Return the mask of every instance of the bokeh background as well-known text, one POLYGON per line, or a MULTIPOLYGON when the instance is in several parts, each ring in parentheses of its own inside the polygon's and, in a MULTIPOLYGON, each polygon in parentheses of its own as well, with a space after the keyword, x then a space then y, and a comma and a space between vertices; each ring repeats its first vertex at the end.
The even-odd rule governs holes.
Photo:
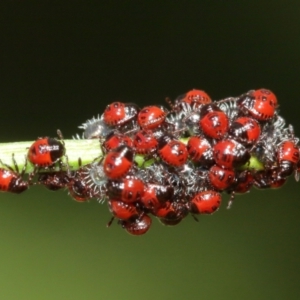
MULTIPOLYGON (((55 136, 58 127, 67 139, 78 132, 77 125, 102 112, 106 105, 113 101, 136 102, 139 106, 163 103, 166 96, 174 98, 192 88, 204 89, 215 99, 238 95, 249 90, 264 87, 273 90, 278 97, 282 116, 295 127, 296 134, 300 135, 299 109, 300 39, 300 1, 267 0, 239 1, 152 1, 41 1, 37 4, 31 4, 26 1, 9 1, 1 3, 0 40, 0 116, 1 142, 32 140, 39 136, 55 136)), ((63 191, 54 193, 37 186, 20 196, 0 194, 0 299, 245 299, 300 299, 300 217, 299 186, 292 177, 282 189, 269 191, 257 191, 238 197, 231 210, 226 210, 225 205, 214 215, 200 217, 199 224, 189 217, 176 227, 164 227, 155 220, 151 229, 144 237, 133 237, 124 232, 115 222, 108 230, 105 226, 110 217, 107 206, 96 203, 82 204, 76 203, 63 191)), ((229 197, 224 196, 224 205, 229 197)))

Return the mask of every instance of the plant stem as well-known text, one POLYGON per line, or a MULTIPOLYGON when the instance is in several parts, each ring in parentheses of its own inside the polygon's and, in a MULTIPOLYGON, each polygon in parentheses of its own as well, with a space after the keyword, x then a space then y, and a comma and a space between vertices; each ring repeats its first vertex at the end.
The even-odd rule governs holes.
MULTIPOLYGON (((64 140, 66 150, 66 154, 68 158, 68 162, 71 170, 79 170, 79 157, 81 160, 83 166, 92 162, 97 158, 104 156, 100 147, 100 143, 98 139, 73 139, 71 140, 64 140)), ((28 149, 34 141, 29 141, 27 142, 20 142, 4 143, 0 143, 0 158, 3 163, 8 165, 14 168, 12 157, 13 153, 18 167, 20 171, 23 169, 27 154, 28 149)), ((263 165, 256 157, 252 156, 249 162, 240 169, 246 169, 255 170, 259 171, 264 169, 263 165)), ((143 166, 144 160, 144 156, 136 155, 135 160, 139 167, 143 166)), ((34 166, 28 162, 26 168, 25 173, 30 173, 34 170, 34 166)), ((150 165, 155 161, 150 159, 144 167, 147 167, 147 165, 150 165)), ((51 171, 56 171, 60 170, 58 163, 53 170, 52 168, 51 171)), ((66 158, 65 155, 62 159, 62 163, 66 163, 66 158)))
MULTIPOLYGON (((98 139, 82 139, 78 140, 72 139, 74 140, 64 140, 66 150, 66 154, 68 158, 68 162, 71 170, 76 170, 79 168, 78 159, 80 158, 83 165, 90 163, 96 158, 103 156, 99 141, 98 139)), ((4 143, 0 143, 0 158, 4 164, 6 164, 14 168, 12 157, 13 153, 19 170, 23 169, 29 147, 31 146, 34 141, 29 141, 27 142, 20 142, 4 143)), ((34 170, 34 166, 28 162, 26 168, 25 173, 29 173, 34 170)), ((63 157, 61 162, 66 163, 66 157, 63 157)), ((54 170, 59 170, 58 165, 54 170)))

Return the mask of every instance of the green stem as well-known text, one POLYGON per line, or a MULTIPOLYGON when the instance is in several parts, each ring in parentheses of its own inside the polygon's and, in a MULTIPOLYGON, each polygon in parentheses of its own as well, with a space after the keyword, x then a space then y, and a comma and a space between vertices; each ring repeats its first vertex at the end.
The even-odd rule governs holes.
MULTIPOLYGON (((79 157, 81 160, 83 166, 92 162, 97 158, 104 156, 100 147, 100 143, 98 139, 82 139, 78 140, 72 139, 74 140, 64 140, 66 151, 66 155, 68 158, 68 162, 71 170, 75 170, 79 169, 79 157)), ((8 165, 14 168, 12 157, 13 153, 19 170, 23 169, 28 150, 28 148, 32 145, 33 141, 29 141, 26 142, 0 143, 0 158, 3 163, 8 165)), ((263 165, 256 157, 252 156, 249 162, 240 169, 247 169, 259 171, 264 169, 263 165)), ((144 164, 144 156, 140 155, 136 155, 135 160, 139 167, 146 167, 155 161, 151 159, 144 164)), ((30 173, 33 171, 34 167, 29 161, 26 168, 25 173, 30 173)), ((59 165, 58 165, 52 170, 56 171, 60 170, 59 165)), ((61 162, 66 163, 66 157, 63 157, 61 162)), ((182 139, 182 141, 186 143, 187 141, 182 139)))
MULTIPOLYGON (((81 159, 83 165, 90 163, 95 159, 102 156, 102 151, 100 147, 99 139, 83 139, 77 140, 73 140, 64 140, 66 151, 66 153, 71 170, 77 170, 79 167, 78 160, 81 159)), ((6 164, 14 168, 12 157, 13 153, 17 164, 19 171, 23 169, 28 150, 34 141, 29 141, 26 142, 0 143, 0 158, 4 164, 6 164)), ((25 172, 29 173, 33 171, 34 167, 29 161, 25 172)), ((63 157, 61 162, 66 163, 66 157, 63 157)), ((58 165, 55 170, 59 170, 58 165)))

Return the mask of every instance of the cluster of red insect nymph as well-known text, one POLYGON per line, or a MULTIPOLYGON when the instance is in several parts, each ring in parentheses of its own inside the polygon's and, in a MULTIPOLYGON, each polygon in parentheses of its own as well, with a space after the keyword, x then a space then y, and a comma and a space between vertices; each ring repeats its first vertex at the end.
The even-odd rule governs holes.
POLYGON ((158 218, 163 225, 176 225, 190 213, 197 221, 196 214, 211 214, 217 210, 221 203, 221 193, 226 192, 231 195, 228 206, 230 206, 236 193, 240 194, 248 192, 253 186, 260 188, 276 188, 282 186, 290 175, 294 174, 297 181, 300 168, 298 139, 294 135, 292 125, 286 126, 284 119, 279 116, 277 99, 272 91, 265 89, 252 90, 240 96, 214 101, 203 91, 194 89, 180 96, 173 102, 167 99, 170 109, 159 106, 147 106, 141 109, 133 103, 114 102, 108 105, 102 115, 85 122, 80 128, 84 130, 81 139, 99 139, 103 155, 90 164, 82 166, 77 171, 51 171, 51 166, 59 161, 65 154, 65 147, 61 134, 59 139, 45 137, 37 139, 28 149, 27 160, 36 167, 26 182, 23 177, 26 166, 22 172, 7 165, 0 169, 0 190, 19 193, 27 189, 33 178, 37 175, 36 183, 41 184, 52 190, 67 188, 71 197, 80 202, 84 202, 94 198, 101 202, 107 201, 112 217, 109 226, 115 217, 121 226, 130 234, 139 235, 146 233, 152 224, 151 216, 158 218), (259 167, 254 166, 253 162, 259 163, 259 167))

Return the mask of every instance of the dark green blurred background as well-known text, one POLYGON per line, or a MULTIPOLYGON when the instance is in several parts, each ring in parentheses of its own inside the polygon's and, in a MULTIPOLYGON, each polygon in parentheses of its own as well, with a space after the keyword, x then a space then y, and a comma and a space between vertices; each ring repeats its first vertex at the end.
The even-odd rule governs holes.
MULTIPOLYGON (((67 139, 78 132, 77 126, 87 119, 102 112, 107 104, 117 99, 142 105, 163 103, 166 96, 175 97, 192 88, 204 89, 215 99, 238 95, 251 89, 264 87, 273 90, 279 99, 281 113, 300 135, 299 109, 300 39, 300 1, 198 1, 120 1, 95 4, 99 1, 85 1, 80 4, 75 1, 42 1, 34 6, 24 1, 1 2, 0 53, 0 114, 1 142, 31 140, 43 135, 54 135, 59 127, 67 139)), ((226 210, 224 205, 214 216, 202 216, 198 224, 190 217, 174 228, 161 226, 156 219, 149 233, 141 237, 133 237, 125 233, 116 223, 107 230, 105 226, 110 217, 106 206, 97 203, 81 204, 72 201, 66 192, 50 193, 39 186, 20 196, 1 194, 0 205, 0 299, 300 299, 300 219, 299 186, 292 177, 282 189, 270 191, 255 191, 237 198, 231 210, 226 210)))

